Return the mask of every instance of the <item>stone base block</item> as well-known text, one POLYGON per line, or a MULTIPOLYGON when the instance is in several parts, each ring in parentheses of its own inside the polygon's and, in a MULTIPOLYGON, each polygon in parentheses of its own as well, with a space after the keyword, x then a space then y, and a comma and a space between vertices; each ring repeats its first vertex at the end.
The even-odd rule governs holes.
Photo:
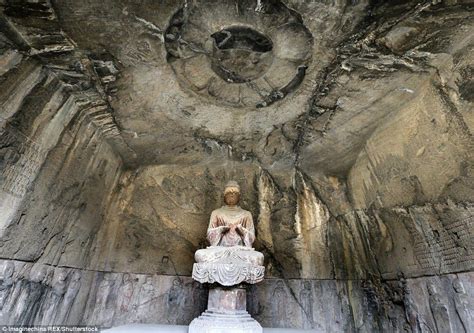
POLYGON ((245 311, 240 311, 233 314, 225 314, 217 313, 207 310, 199 317, 194 319, 190 324, 188 333, 262 333, 263 331, 261 325, 255 320, 245 311))
POLYGON ((261 325, 249 315, 246 309, 246 289, 241 286, 236 286, 231 288, 215 287, 209 290, 208 306, 206 311, 200 316, 192 321, 189 327, 189 333, 263 333, 261 325))

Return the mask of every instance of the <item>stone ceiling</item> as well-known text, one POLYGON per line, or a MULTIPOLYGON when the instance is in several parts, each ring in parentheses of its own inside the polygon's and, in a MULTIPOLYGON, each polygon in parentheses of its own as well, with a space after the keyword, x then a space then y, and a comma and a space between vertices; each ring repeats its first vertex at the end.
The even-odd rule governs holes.
POLYGON ((334 48, 363 16, 364 4, 351 7, 348 14, 344 14, 344 8, 333 7, 329 12, 324 4, 317 4, 246 1, 195 1, 190 3, 171 1, 149 2, 139 5, 128 4, 113 5, 105 1, 55 1, 54 5, 61 27, 79 48, 94 58, 106 62, 105 71, 110 78, 108 85, 110 104, 125 141, 134 153, 123 156, 130 164, 193 163, 209 158, 208 153, 219 158, 231 156, 242 159, 275 154, 273 150, 283 148, 278 144, 267 147, 268 139, 284 141, 285 151, 271 162, 280 161, 285 165, 294 163, 293 149, 299 134, 297 124, 298 118, 308 112, 316 84, 334 58, 334 48), (272 45, 269 52, 252 51, 257 42, 240 37, 236 30, 230 38, 238 40, 234 46, 225 46, 223 40, 216 42, 212 35, 218 33, 225 34, 229 27, 245 28, 267 37, 272 45), (245 77, 238 79, 225 77, 222 68, 232 75, 245 77), (217 46, 218 42, 224 46, 221 51, 217 46))
MULTIPOLYGON (((10 7, 6 11, 14 25, 30 46, 34 44, 34 30, 58 31, 49 36, 50 48, 36 51, 54 69, 58 61, 83 75, 85 67, 90 81, 79 88, 86 94, 91 85, 96 87, 117 129, 112 141, 127 166, 133 167, 146 164, 196 163, 218 159, 256 160, 267 169, 291 168, 298 165, 310 171, 317 169, 327 173, 346 175, 360 153, 368 137, 392 114, 418 96, 436 71, 426 50, 436 49, 437 53, 449 52, 453 43, 437 44, 429 41, 430 33, 438 28, 435 10, 430 9, 430 17, 421 25, 418 19, 429 6, 409 4, 392 4, 389 10, 372 8, 368 2, 326 4, 322 2, 294 1, 221 1, 83 1, 63 0, 51 2, 41 1, 30 9, 10 7), (425 42, 423 48, 405 52, 414 46, 425 42), (25 16, 24 10, 37 14, 25 16)), ((461 40, 469 37, 469 14, 453 12, 443 23, 444 31, 439 33, 440 38, 455 31, 461 40)))

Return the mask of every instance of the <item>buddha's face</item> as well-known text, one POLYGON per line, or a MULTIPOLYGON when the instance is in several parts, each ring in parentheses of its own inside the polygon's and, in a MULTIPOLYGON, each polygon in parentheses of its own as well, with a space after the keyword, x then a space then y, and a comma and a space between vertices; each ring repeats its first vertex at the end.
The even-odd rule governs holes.
POLYGON ((225 204, 230 206, 234 206, 238 204, 240 199, 240 193, 238 189, 236 188, 228 188, 225 193, 224 196, 224 200, 225 204))

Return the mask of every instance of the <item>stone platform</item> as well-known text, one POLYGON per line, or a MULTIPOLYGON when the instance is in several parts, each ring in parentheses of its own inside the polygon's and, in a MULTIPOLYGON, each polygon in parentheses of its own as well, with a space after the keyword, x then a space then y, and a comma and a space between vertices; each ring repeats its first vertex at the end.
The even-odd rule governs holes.
POLYGON ((244 286, 239 285, 230 288, 222 287, 215 287, 209 290, 208 306, 206 311, 192 321, 189 327, 189 333, 262 333, 262 328, 259 323, 250 316, 246 310, 246 290, 244 286))
POLYGON ((189 327, 189 333, 262 333, 263 330, 259 323, 250 316, 246 311, 241 313, 225 314, 214 313, 207 310, 200 316, 192 321, 189 327))
MULTIPOLYGON (((108 333, 188 333, 188 326, 182 325, 170 325, 148 324, 129 324, 108 329, 101 331, 108 333)), ((290 329, 279 328, 263 328, 263 333, 321 333, 324 331, 316 330, 290 329)))
POLYGON ((262 327, 246 310, 246 285, 263 281, 265 271, 263 254, 248 246, 233 245, 235 246, 212 246, 199 250, 195 254, 196 262, 193 266, 192 278, 201 283, 211 283, 209 293, 207 310, 191 322, 189 328, 189 333, 262 333, 262 327))

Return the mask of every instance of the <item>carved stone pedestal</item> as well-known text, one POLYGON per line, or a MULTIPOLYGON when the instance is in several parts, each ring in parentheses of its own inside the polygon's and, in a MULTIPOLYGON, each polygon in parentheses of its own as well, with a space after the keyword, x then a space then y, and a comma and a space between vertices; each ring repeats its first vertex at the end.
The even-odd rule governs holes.
POLYGON ((189 333, 262 333, 262 328, 259 323, 252 318, 246 311, 246 291, 245 287, 238 285, 230 288, 216 287, 210 289, 207 310, 200 316, 192 321, 189 327, 189 333))

